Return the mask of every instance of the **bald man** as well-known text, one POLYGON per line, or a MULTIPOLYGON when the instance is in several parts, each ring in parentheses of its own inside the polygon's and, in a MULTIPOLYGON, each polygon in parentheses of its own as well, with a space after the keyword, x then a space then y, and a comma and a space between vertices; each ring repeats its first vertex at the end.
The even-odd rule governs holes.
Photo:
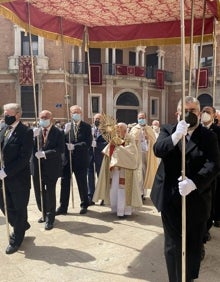
POLYGON ((34 142, 34 148, 32 160, 32 171, 34 188, 37 205, 39 210, 42 211, 41 203, 40 190, 40 181, 42 185, 43 203, 43 210, 44 212, 43 217, 38 220, 39 223, 45 222, 45 230, 50 230, 53 228, 55 216, 56 204, 56 192, 55 194, 56 183, 62 172, 62 155, 64 152, 64 133, 58 128, 53 125, 53 117, 51 112, 47 110, 43 110, 39 115, 39 124, 40 128, 37 128, 34 132, 35 139, 34 142), (39 177, 39 167, 38 169, 39 160, 40 160, 41 176, 41 180, 39 177), (38 137, 39 139, 39 149, 38 146, 38 137))

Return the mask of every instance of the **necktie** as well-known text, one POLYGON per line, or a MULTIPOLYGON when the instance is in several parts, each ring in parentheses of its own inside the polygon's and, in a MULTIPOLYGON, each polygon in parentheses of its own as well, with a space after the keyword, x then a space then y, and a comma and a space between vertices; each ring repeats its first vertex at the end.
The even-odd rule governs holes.
POLYGON ((73 127, 74 133, 74 141, 77 142, 78 132, 78 126, 75 122, 74 125, 74 129, 73 127))
POLYGON ((94 139, 96 140, 98 136, 98 128, 96 127, 94 131, 94 139))
POLYGON ((43 137, 44 145, 46 143, 47 133, 47 129, 45 127, 43 130, 43 137))
POLYGON ((190 140, 190 136, 187 132, 186 139, 186 143, 190 140))
POLYGON ((12 130, 12 126, 8 126, 8 127, 5 132, 4 137, 4 145, 7 143, 10 136, 11 130, 12 130))

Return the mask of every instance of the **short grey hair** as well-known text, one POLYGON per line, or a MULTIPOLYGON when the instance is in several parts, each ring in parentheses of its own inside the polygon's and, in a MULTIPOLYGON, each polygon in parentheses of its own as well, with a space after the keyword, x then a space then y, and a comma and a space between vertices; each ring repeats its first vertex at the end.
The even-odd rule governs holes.
POLYGON ((5 104, 3 107, 4 112, 6 110, 14 110, 16 113, 20 113, 22 116, 22 109, 20 105, 16 103, 7 103, 9 104, 5 104))
MULTIPOLYGON (((194 97, 190 96, 186 96, 185 99, 185 104, 195 103, 196 104, 199 111, 200 111, 200 103, 198 99, 194 97)), ((181 111, 182 109, 182 99, 180 99, 177 105, 177 111, 181 111)))

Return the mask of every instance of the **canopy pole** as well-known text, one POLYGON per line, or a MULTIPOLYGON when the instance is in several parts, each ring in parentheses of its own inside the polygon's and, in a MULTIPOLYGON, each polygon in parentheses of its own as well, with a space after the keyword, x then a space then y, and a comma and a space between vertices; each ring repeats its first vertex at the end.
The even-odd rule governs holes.
MULTIPOLYGON (((184 0, 180 0, 180 4, 181 24, 181 65, 182 69, 181 73, 182 93, 182 115, 183 121, 185 118, 185 29, 184 8, 184 0)), ((182 196, 182 282, 186 282, 186 201, 185 196, 182 196)), ((185 179, 185 137, 183 137, 182 140, 182 179, 185 179)))
MULTIPOLYGON (((67 81, 66 61, 66 59, 64 47, 63 25, 62 17, 60 17, 60 21, 61 39, 61 44, 63 63, 64 79, 65 93, 66 109, 67 117, 67 121, 71 123, 71 129, 69 130, 68 137, 68 142, 71 143, 71 131, 73 128, 73 123, 71 118, 70 117, 70 104, 69 106, 70 95, 68 94, 67 81)), ((73 169, 72 156, 72 152, 73 151, 69 150, 69 154, 70 172, 70 184, 72 203, 72 208, 74 208, 74 196, 73 177, 73 169)))
MULTIPOLYGON (((85 52, 87 53, 88 71, 89 90, 90 110, 91 121, 93 124, 94 117, 93 113, 92 96, 92 92, 91 75, 91 66, 90 62, 89 45, 89 36, 87 27, 85 27, 85 52)), ((95 184, 97 179, 96 176, 96 170, 95 165, 95 161, 94 159, 93 166, 93 170, 94 178, 95 184)), ((94 142, 94 127, 92 127, 92 136, 94 142)), ((95 147, 93 146, 92 145, 93 157, 95 152, 95 147)), ((91 200, 92 202, 92 199, 91 200)))
POLYGON ((88 30, 86 26, 84 30, 85 34, 85 51, 87 54, 88 73, 89 90, 90 102, 90 115, 93 120, 93 114, 92 99, 91 94, 92 94, 91 77, 91 66, 90 62, 89 45, 89 39, 88 30))
POLYGON ((189 63, 189 80, 188 91, 188 95, 191 96, 192 79, 192 55, 193 51, 192 53, 193 44, 194 28, 194 2, 196 1, 192 0, 191 3, 191 25, 190 42, 190 46, 189 63))
MULTIPOLYGON (((31 30, 31 21, 30 8, 30 4, 28 0, 27 5, 28 9, 28 31, 29 39, 30 53, 31 63, 32 75, 33 87, 34 105, 35 119, 36 125, 38 124, 37 119, 38 119, 37 108, 36 90, 35 88, 36 84, 35 77, 35 65, 33 53, 32 39, 31 30)), ((42 219, 45 220, 44 206, 43 203, 43 191, 42 184, 41 165, 41 161, 42 160, 38 159, 38 165, 39 177, 40 195, 41 207, 42 219)), ((38 152, 40 149, 39 134, 37 137, 37 146, 38 152)))
POLYGON ((196 88, 196 92, 195 96, 197 99, 198 95, 199 84, 200 76, 201 61, 202 55, 203 42, 204 34, 205 19, 206 5, 206 0, 203 0, 203 11, 202 26, 202 30, 200 44, 200 50, 199 54, 198 69, 197 75, 196 88))
MULTIPOLYGON (((6 194, 5 183, 5 179, 3 179, 2 182, 2 188, 3 198, 4 210, 5 218, 7 237, 9 244, 10 242, 10 233, 8 217, 7 203, 6 194)), ((0 157, 1 165, 1 169, 3 169, 4 165, 3 158, 2 149, 0 145, 0 157)))
POLYGON ((216 39, 216 19, 214 19, 214 25, 213 23, 214 28, 213 33, 213 105, 215 108, 216 94, 216 56, 217 58, 216 53, 217 44, 216 39))

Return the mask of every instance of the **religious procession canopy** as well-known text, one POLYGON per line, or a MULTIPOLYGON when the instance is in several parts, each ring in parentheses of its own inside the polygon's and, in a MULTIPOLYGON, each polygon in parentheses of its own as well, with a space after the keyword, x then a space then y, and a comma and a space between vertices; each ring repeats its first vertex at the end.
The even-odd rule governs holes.
MULTIPOLYGON (((62 39, 66 42, 80 46, 87 37, 90 47, 105 48, 103 47, 116 48, 122 48, 138 46, 150 46, 172 44, 179 44, 181 39, 180 4, 178 0, 84 0, 28 0, 0 0, 0 14, 16 23, 31 33, 51 39, 58 40, 62 39)), ((202 32, 202 20, 204 15, 205 20, 204 25, 204 41, 211 41, 213 36, 213 31, 214 19, 219 19, 220 11, 220 7, 219 0, 194 0, 194 42, 199 42, 202 32)), ((191 6, 192 0, 184 0, 185 30, 186 42, 190 42, 191 16, 191 6)))

